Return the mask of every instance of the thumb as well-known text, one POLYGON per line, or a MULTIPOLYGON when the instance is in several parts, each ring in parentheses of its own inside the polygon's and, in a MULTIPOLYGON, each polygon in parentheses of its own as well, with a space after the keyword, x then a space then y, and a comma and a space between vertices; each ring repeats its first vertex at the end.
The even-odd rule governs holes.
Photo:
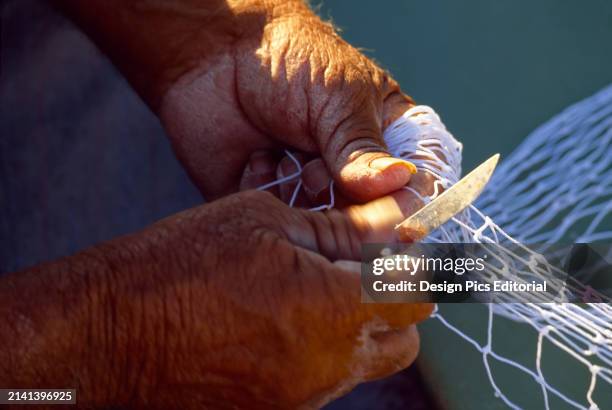
POLYGON ((384 99, 383 103, 377 104, 374 97, 366 94, 361 101, 353 99, 351 111, 344 120, 339 122, 322 152, 323 158, 334 180, 344 194, 357 201, 368 201, 400 189, 410 181, 411 175, 417 172, 416 167, 410 162, 397 158, 392 157, 388 152, 382 135, 383 127, 391 123, 410 107, 410 100, 401 93, 397 92, 384 99))

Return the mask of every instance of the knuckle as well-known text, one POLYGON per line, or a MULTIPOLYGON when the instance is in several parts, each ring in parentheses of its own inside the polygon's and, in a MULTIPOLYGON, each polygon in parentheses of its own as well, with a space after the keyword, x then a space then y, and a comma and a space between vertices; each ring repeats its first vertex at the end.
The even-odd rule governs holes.
MULTIPOLYGON (((278 201, 276 197, 271 193, 267 191, 261 190, 249 190, 239 194, 245 198, 243 199, 261 203, 268 204, 272 204, 278 201)), ((239 201, 242 199, 240 197, 239 201)))

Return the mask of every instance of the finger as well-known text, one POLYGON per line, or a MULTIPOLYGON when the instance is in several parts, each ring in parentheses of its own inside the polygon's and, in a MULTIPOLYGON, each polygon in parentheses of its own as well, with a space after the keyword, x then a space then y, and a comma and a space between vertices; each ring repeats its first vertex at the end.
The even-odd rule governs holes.
MULTIPOLYGON (((326 277, 324 282, 326 286, 324 296, 334 309, 337 320, 353 326, 353 331, 359 331, 362 337, 366 338, 376 334, 380 336, 385 332, 396 331, 405 329, 411 325, 427 319, 433 311, 433 304, 427 303, 361 303, 361 275, 360 264, 353 261, 339 261, 332 263, 325 259, 319 257, 311 259, 317 270, 326 277)), ((389 343, 388 350, 390 356, 392 348, 398 348, 389 343)))
POLYGON ((385 377, 407 368, 417 357, 420 346, 420 341, 417 329, 415 325, 411 325, 404 329, 376 332, 370 335, 372 342, 360 351, 361 355, 360 361, 365 380, 372 380, 385 377))
POLYGON ((400 230, 396 230, 396 226, 402 222, 422 206, 422 202, 414 192, 402 190, 362 205, 353 205, 341 211, 337 210, 332 210, 324 212, 312 212, 304 210, 299 210, 291 215, 299 220, 298 223, 288 223, 281 226, 288 239, 294 244, 321 254, 333 261, 340 259, 359 260, 361 256, 361 244, 370 242, 387 243, 398 241, 409 242, 420 239, 422 235, 417 236, 415 232, 400 230))
MULTIPOLYGON (((319 255, 309 251, 299 251, 300 269, 298 277, 290 282, 301 281, 300 288, 307 287, 308 309, 299 308, 300 322, 305 325, 301 328, 306 335, 316 341, 316 346, 324 346, 317 358, 317 377, 322 380, 327 380, 336 387, 325 393, 334 396, 359 383, 391 374, 408 366, 417 356, 419 345, 418 336, 413 324, 428 317, 432 311, 432 306, 417 304, 401 304, 381 305, 361 303, 360 288, 360 274, 353 270, 342 269, 355 264, 350 262, 331 263, 319 255)), ((299 292, 293 299, 300 307, 299 292)))
POLYGON ((308 162, 304 167, 302 173, 302 180, 304 184, 304 190, 313 206, 330 205, 337 209, 342 209, 355 203, 349 199, 338 189, 332 185, 333 179, 321 157, 308 162))
MULTIPOLYGON (((388 376, 407 367, 415 360, 419 350, 419 339, 416 326, 412 325, 403 328, 386 330, 380 330, 381 322, 371 321, 362 325, 360 341, 355 353, 355 363, 354 367, 357 372, 363 375, 363 380, 372 380, 388 376)), ((417 315, 408 314, 410 320, 422 320, 430 315, 431 305, 407 304, 403 305, 395 305, 397 310, 416 310, 417 315)), ((356 275, 360 275, 360 262, 340 260, 333 264, 342 269, 352 272, 356 275)))
MULTIPOLYGON (((244 170, 239 186, 241 191, 260 188, 272 182, 276 179, 276 174, 277 160, 276 155, 271 151, 263 150, 252 153, 244 170)), ((266 190, 278 196, 278 186, 274 186, 267 189, 266 190)))
MULTIPOLYGON (((300 272, 300 280, 308 280, 309 300, 319 309, 310 313, 319 317, 325 317, 335 336, 340 337, 344 334, 346 338, 354 341, 354 346, 366 365, 360 369, 369 378, 379 377, 407 366, 414 358, 418 349, 412 331, 405 332, 406 328, 429 317, 434 305, 422 303, 390 304, 361 303, 361 266, 357 261, 341 260, 331 263, 329 259, 309 250, 297 248, 300 261, 299 266, 303 267, 300 272)), ((307 221, 311 229, 302 229, 301 232, 309 232, 312 241, 316 241, 316 248, 324 254, 334 250, 334 235, 325 235, 324 229, 336 229, 335 240, 342 241, 337 234, 344 229, 351 247, 356 245, 350 237, 355 234, 346 223, 347 217, 339 211, 328 213, 310 213, 313 217, 307 221)))
POLYGON ((423 206, 423 203, 417 194, 408 190, 402 190, 394 193, 364 204, 350 206, 343 210, 357 231, 359 237, 362 242, 374 242, 383 243, 394 242, 398 240, 405 242, 410 242, 421 237, 414 237, 406 232, 396 230, 396 227, 407 218, 423 206))
POLYGON ((302 173, 302 180, 304 184, 304 190, 312 204, 328 204, 330 201, 330 185, 332 178, 327 169, 324 162, 320 157, 307 163, 304 167, 302 173))
POLYGON ((377 104, 374 100, 378 97, 369 94, 353 100, 350 106, 351 110, 344 119, 339 122, 330 138, 324 143, 323 158, 327 166, 341 190, 349 196, 360 201, 370 200, 395 191, 408 183, 412 174, 416 173, 416 167, 411 163, 402 159, 394 158, 388 153, 382 136, 383 124, 396 118, 402 110, 408 107, 408 102, 403 95, 392 96, 386 104, 377 104))
POLYGON ((343 212, 336 210, 325 212, 312 212, 286 208, 287 218, 280 226, 290 243, 304 249, 303 254, 307 255, 312 264, 318 265, 316 270, 330 279, 325 282, 329 288, 327 295, 334 295, 336 305, 346 307, 344 314, 356 322, 364 323, 377 317, 384 319, 388 328, 382 330, 402 329, 429 316, 433 306, 425 304, 361 304, 361 290, 360 269, 355 265, 347 267, 346 262, 328 263, 337 260, 359 260, 364 237, 369 238, 374 237, 381 238, 395 233, 395 225, 415 210, 414 194, 408 191, 399 191, 393 194, 363 205, 357 205, 350 208, 350 212, 343 212))
MULTIPOLYGON (((299 318, 300 330, 300 340, 312 341, 308 351, 316 351, 316 377, 332 388, 325 391, 325 397, 316 398, 322 404, 364 381, 382 377, 402 369, 414 360, 418 351, 418 339, 411 325, 428 317, 433 309, 432 305, 412 304, 361 304, 361 281, 358 264, 344 261, 333 263, 319 254, 305 249, 296 248, 291 258, 297 270, 281 288, 285 292, 291 292, 288 309, 283 314, 299 318)), ((288 210, 294 214, 302 213, 297 210, 288 210)))

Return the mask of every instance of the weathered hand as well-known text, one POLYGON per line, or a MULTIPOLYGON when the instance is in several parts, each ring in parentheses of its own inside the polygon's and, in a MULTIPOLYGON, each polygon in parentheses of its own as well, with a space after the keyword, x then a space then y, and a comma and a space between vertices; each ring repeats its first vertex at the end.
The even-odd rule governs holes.
MULTIPOLYGON (((189 254, 181 259, 195 263, 188 271, 175 274, 175 286, 169 286, 162 298, 177 315, 169 315, 171 323, 163 326, 172 331, 176 351, 164 354, 173 360, 165 377, 175 389, 181 380, 210 387, 219 395, 201 394, 201 400, 226 400, 247 408, 295 408, 299 405, 319 406, 347 391, 359 382, 393 373, 413 362, 418 349, 418 337, 413 323, 425 319, 431 311, 431 305, 364 305, 360 303, 360 273, 343 269, 334 260, 355 258, 359 251, 359 238, 365 233, 363 221, 353 216, 368 207, 351 209, 355 226, 341 212, 317 213, 290 209, 269 194, 251 191, 216 201, 204 212, 198 210, 180 216, 183 232, 179 236, 189 238, 182 249, 189 254), (214 257, 216 263, 204 272, 198 269, 198 256, 191 245, 198 242, 214 243, 214 255, 206 252, 200 257, 214 257), (226 222, 221 226, 214 223, 221 220, 226 222)), ((376 222, 366 215, 369 228, 376 222)), ((198 389, 190 387, 191 395, 198 389)))
MULTIPOLYGON (((382 130, 410 106, 411 100, 401 92, 396 82, 374 63, 339 37, 332 26, 323 22, 300 1, 290 1, 268 13, 260 10, 236 7, 236 24, 240 24, 239 34, 233 34, 233 42, 222 41, 235 27, 220 27, 212 36, 225 45, 203 55, 193 52, 191 57, 174 65, 185 66, 189 60, 191 69, 167 90, 161 104, 160 116, 170 136, 177 154, 202 192, 210 199, 238 190, 243 173, 256 172, 257 162, 251 155, 261 156, 261 150, 269 151, 287 147, 315 157, 322 157, 326 168, 345 195, 354 200, 372 199, 398 189, 407 183, 413 170, 411 164, 388 157, 382 138, 382 130)), ((188 42, 183 47, 192 47, 188 42)))
MULTIPOLYGON (((414 324, 430 315, 431 305, 407 304, 360 304, 360 277, 348 260, 357 258, 361 237, 390 230, 404 212, 386 212, 384 221, 368 209, 370 204, 327 213, 316 213, 290 208, 268 193, 252 191, 236 194, 168 218, 138 233, 99 245, 69 258, 4 277, 0 284, 0 317, 6 325, 0 332, 0 385, 21 387, 76 386, 81 406, 129 406, 153 408, 296 408, 322 405, 363 381, 387 375, 410 365, 418 352, 418 337, 414 324)), ((389 199, 403 207, 401 193, 389 199)))
MULTIPOLYGON (((330 24, 325 23, 310 10, 303 0, 179 0, 171 2, 144 0, 129 2, 118 0, 56 0, 91 36, 111 58, 145 100, 159 115, 167 130, 177 154, 202 192, 210 200, 241 189, 251 189, 277 178, 282 172, 281 160, 284 147, 300 154, 306 167, 303 180, 305 191, 314 202, 327 186, 326 178, 334 178, 337 192, 346 197, 348 203, 370 200, 394 191, 409 183, 413 169, 411 164, 392 158, 386 153, 381 131, 413 104, 389 75, 361 53, 341 39, 330 24)), ((426 183, 425 190, 431 190, 431 183, 426 183)))

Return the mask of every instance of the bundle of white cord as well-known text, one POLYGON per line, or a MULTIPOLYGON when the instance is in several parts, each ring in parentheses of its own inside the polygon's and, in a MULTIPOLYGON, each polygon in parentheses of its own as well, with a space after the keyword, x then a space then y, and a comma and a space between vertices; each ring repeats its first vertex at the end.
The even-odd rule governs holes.
MULTIPOLYGON (((548 269, 546 262, 535 249, 530 249, 529 244, 542 243, 551 244, 557 241, 593 242, 612 239, 612 85, 595 95, 569 108, 533 132, 515 152, 503 161, 477 204, 454 218, 427 238, 430 242, 498 244, 501 251, 498 260, 489 264, 491 278, 505 278, 518 272, 538 277, 548 269)), ((609 303, 587 304, 553 303, 507 303, 485 305, 488 312, 483 324, 487 331, 486 343, 480 343, 446 319, 444 311, 450 305, 439 305, 432 317, 465 340, 481 353, 486 372, 495 395, 510 407, 516 409, 521 408, 498 387, 491 366, 493 360, 522 371, 540 386, 545 410, 551 409, 549 396, 553 395, 573 408, 599 410, 594 394, 597 388, 607 391, 612 388, 612 307, 609 303), (553 386, 548 381, 542 365, 544 340, 551 343, 587 369, 590 376, 583 400, 564 394, 565 386, 553 386), (510 319, 517 326, 530 326, 537 334, 537 348, 532 367, 495 352, 493 344, 493 326, 495 317, 510 319)), ((418 106, 412 108, 387 128, 384 138, 392 155, 412 161, 420 171, 434 174, 439 180, 433 196, 422 198, 426 203, 441 193, 440 186, 447 187, 457 182, 461 172, 461 146, 446 129, 438 116, 430 107, 418 106)), ((300 171, 272 184, 278 184, 300 177, 300 171)), ((333 202, 316 207, 313 211, 333 207, 333 202)), ((298 181, 293 198, 302 187, 298 181)))

